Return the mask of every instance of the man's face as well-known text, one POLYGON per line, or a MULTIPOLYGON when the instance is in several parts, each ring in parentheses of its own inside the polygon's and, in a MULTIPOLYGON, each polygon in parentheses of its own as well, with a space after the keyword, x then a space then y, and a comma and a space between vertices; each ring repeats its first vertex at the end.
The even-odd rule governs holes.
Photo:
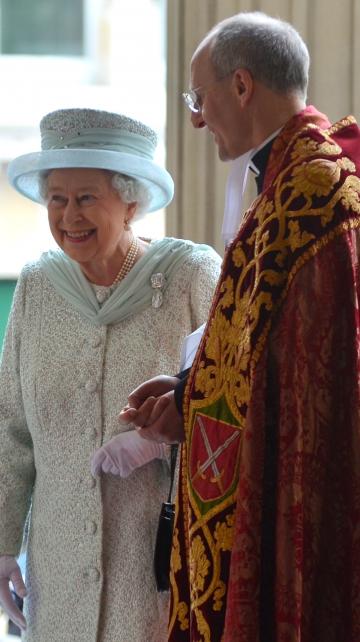
POLYGON ((198 103, 201 107, 201 111, 197 113, 192 112, 191 120, 194 127, 199 128, 206 126, 213 135, 218 148, 219 158, 224 161, 232 160, 250 149, 251 145, 243 134, 246 130, 245 119, 233 79, 233 73, 220 80, 216 79, 209 56, 208 49, 204 49, 194 55, 191 66, 191 88, 195 91, 198 103))

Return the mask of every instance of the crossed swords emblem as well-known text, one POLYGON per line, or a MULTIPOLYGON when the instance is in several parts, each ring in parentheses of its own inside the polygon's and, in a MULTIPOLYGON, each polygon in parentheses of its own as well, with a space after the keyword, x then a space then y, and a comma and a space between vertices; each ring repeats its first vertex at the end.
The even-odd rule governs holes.
POLYGON ((194 482, 199 477, 206 479, 205 471, 210 467, 214 476, 210 477, 210 483, 217 483, 222 494, 224 491, 222 480, 224 470, 220 471, 216 461, 217 457, 228 448, 228 447, 235 439, 239 437, 239 431, 234 431, 230 437, 214 451, 212 450, 202 418, 198 414, 197 419, 200 429, 200 430, 208 456, 208 459, 200 465, 199 460, 197 463, 197 470, 191 481, 194 482))

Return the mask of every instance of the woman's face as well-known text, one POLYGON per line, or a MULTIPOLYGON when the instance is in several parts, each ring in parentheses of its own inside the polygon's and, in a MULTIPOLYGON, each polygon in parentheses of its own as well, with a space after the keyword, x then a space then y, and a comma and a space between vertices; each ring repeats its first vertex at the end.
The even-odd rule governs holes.
POLYGON ((124 231, 125 220, 130 220, 135 213, 136 205, 124 203, 118 193, 111 185, 111 174, 103 170, 93 169, 77 169, 58 169, 52 170, 47 179, 47 205, 50 230, 56 242, 67 255, 81 265, 90 265, 95 262, 115 262, 126 253, 128 244, 128 235, 124 231))

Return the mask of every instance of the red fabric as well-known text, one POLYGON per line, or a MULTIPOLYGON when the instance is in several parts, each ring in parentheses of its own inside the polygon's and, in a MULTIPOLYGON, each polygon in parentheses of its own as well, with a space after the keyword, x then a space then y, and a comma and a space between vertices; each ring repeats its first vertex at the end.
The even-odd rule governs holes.
POLYGON ((276 177, 278 173, 280 164, 282 164, 285 153, 294 136, 298 136, 303 128, 307 129, 309 125, 313 125, 323 130, 329 128, 331 124, 326 115, 322 114, 311 105, 309 105, 293 118, 288 121, 274 141, 266 170, 264 184, 264 189, 266 189, 276 177))
POLYGON ((243 452, 244 469, 240 475, 236 522, 227 605, 225 642, 259 642, 259 592, 254 590, 253 599, 244 590, 244 570, 246 575, 250 564, 259 563, 261 515, 253 510, 251 524, 248 519, 249 488, 262 487, 262 471, 259 467, 259 450, 262 454, 266 409, 264 405, 264 379, 267 373, 277 381, 278 433, 276 519, 276 564, 275 583, 267 597, 274 600, 274 633, 269 631, 269 639, 278 642, 358 642, 360 638, 360 404, 359 360, 360 348, 359 299, 349 295, 350 291, 360 296, 360 278, 358 262, 360 240, 359 231, 352 231, 331 242, 300 270, 293 282, 258 368, 247 424, 247 450, 243 452), (271 363, 270 373, 265 366, 266 360, 271 363))
POLYGON ((360 132, 351 117, 324 131, 329 121, 310 107, 289 122, 275 141, 265 178, 264 190, 247 213, 239 234, 227 252, 207 327, 189 378, 184 404, 186 442, 183 446, 171 572, 170 642, 354 642, 359 633, 356 599, 359 594, 358 536, 360 508, 359 457, 359 271, 356 245, 360 226, 360 132))

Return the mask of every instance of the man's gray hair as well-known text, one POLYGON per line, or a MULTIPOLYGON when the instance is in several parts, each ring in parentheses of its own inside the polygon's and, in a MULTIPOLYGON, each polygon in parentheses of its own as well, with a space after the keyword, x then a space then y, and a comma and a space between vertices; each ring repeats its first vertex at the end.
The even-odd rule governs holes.
MULTIPOLYGON (((150 201, 150 196, 146 186, 135 178, 108 170, 102 170, 111 175, 111 185, 118 193, 124 203, 131 203, 136 202, 137 204, 134 220, 141 218, 147 212, 150 201)), ((48 178, 51 172, 51 171, 42 172, 40 176, 40 193, 45 204, 47 199, 48 189, 48 178)))
POLYGON ((200 45, 199 49, 209 45, 209 56, 217 78, 222 78, 239 68, 246 68, 253 76, 257 80, 272 90, 279 93, 296 93, 305 99, 307 91, 309 64, 309 55, 307 47, 297 31, 287 22, 273 18, 261 12, 243 12, 235 15, 217 24, 207 35, 200 45))

